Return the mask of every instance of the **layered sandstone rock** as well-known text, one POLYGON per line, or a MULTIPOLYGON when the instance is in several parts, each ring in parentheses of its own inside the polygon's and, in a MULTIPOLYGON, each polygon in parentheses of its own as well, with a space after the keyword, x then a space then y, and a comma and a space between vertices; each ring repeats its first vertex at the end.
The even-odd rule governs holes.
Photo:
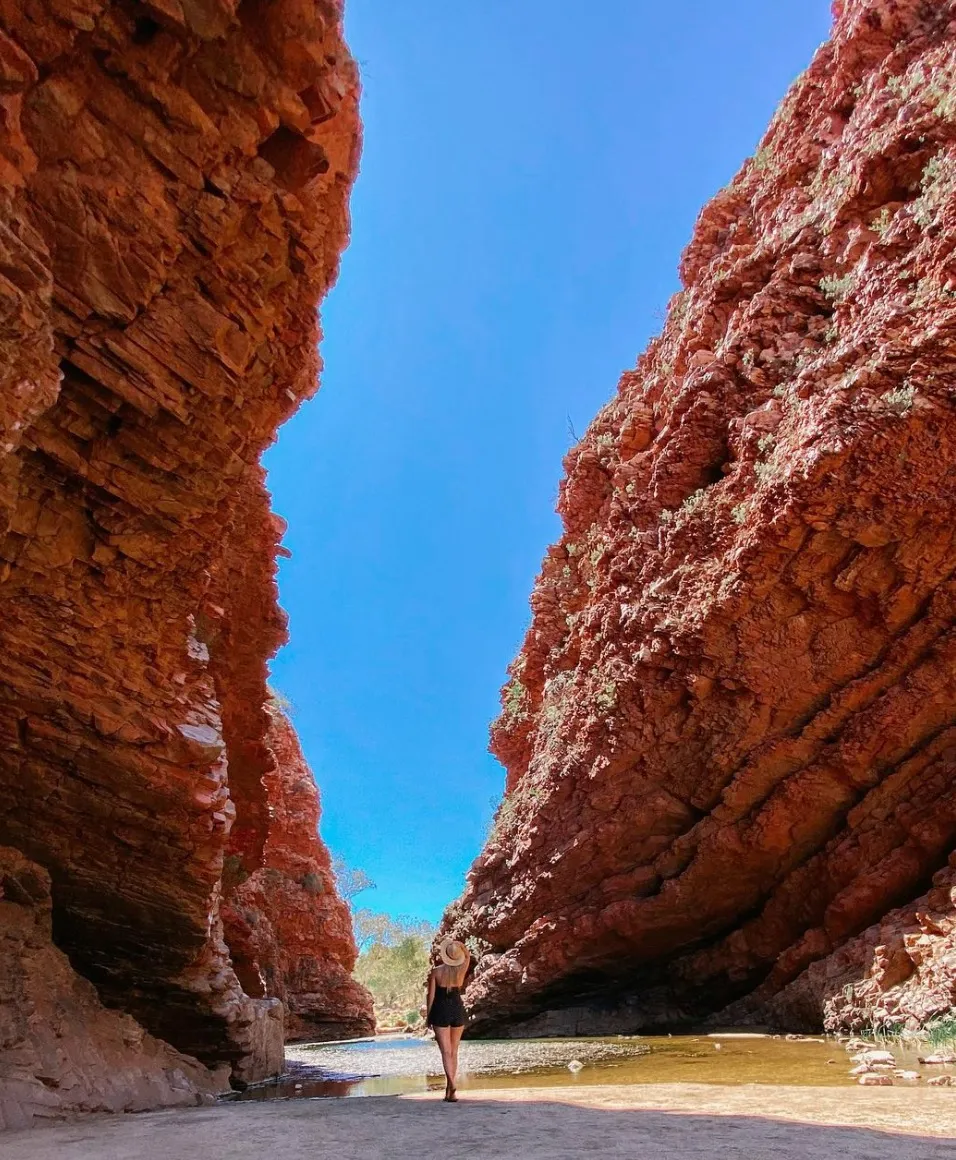
POLYGON ((911 904, 895 910, 827 956, 810 964, 796 979, 781 988, 773 970, 760 988, 715 1016, 718 1022, 769 1022, 782 1029, 801 1028, 819 1022, 822 1010, 825 1031, 864 1031, 879 1027, 888 1031, 915 1030, 950 1014, 956 1006, 956 853, 945 868, 934 876, 932 890, 911 904))
POLYGON ((227 858, 228 901, 222 914, 236 972, 247 995, 280 997, 286 1006, 286 1037, 292 1040, 329 1040, 374 1034, 375 1025, 370 994, 350 977, 357 956, 349 909, 337 892, 329 854, 317 834, 320 811, 318 790, 291 724, 278 706, 270 708, 271 726, 267 741, 276 758, 276 767, 265 778, 270 817, 262 867, 246 877, 240 860, 234 855, 227 858))
POLYGON ((51 942, 50 880, 46 872, 11 849, 0 847, 0 1128, 18 1128, 67 1113, 137 1111, 159 1106, 187 1106, 214 1100, 217 1093, 228 1088, 228 1067, 214 1075, 195 1059, 182 1055, 146 1033, 132 1017, 104 1009, 92 985, 74 973, 65 955, 51 942))
POLYGON ((0 839, 42 866, 52 878, 54 940, 107 1004, 133 1014, 148 1031, 211 1064, 227 1061, 241 1081, 275 1071, 282 1061, 281 1005, 243 993, 221 932, 221 873, 228 842, 247 874, 260 867, 269 830, 265 784, 275 761, 266 741, 266 660, 283 638, 284 622, 275 605, 274 561, 280 529, 270 513, 257 460, 278 426, 316 387, 317 304, 331 283, 347 236, 347 195, 358 163, 357 73, 342 41, 338 0, 81 0, 0 0, 0 302, 0 839))
MULTIPOLYGON (((698 1018, 765 984, 773 993, 927 887, 956 841, 956 505, 956 4, 904 0, 846 0, 836 4, 833 34, 785 99, 757 153, 701 213, 665 327, 568 457, 559 503, 565 535, 548 551, 532 598, 533 622, 506 688, 491 747, 507 767, 506 794, 492 833, 444 927, 475 939, 486 953, 469 995, 478 1031, 628 1030, 698 1018)), ((820 1023, 825 996, 820 995, 803 1022, 820 1023)))

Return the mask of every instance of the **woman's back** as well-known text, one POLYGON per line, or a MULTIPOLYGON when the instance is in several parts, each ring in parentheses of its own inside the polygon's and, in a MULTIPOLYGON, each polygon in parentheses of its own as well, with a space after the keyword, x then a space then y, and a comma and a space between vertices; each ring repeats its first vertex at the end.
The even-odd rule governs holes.
POLYGON ((460 988, 464 979, 466 967, 454 967, 442 964, 434 968, 433 972, 436 984, 444 989, 460 988))

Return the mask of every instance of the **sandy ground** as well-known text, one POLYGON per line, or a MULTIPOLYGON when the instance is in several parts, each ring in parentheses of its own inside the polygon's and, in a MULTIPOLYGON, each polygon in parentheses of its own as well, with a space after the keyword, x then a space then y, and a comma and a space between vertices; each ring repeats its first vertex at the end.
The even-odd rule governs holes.
POLYGON ((443 1104, 437 1096, 237 1103, 202 1109, 100 1118, 0 1135, 0 1157, 21 1160, 357 1160, 479 1160, 580 1158, 599 1152, 602 1158, 653 1158, 663 1152, 669 1160, 696 1160, 718 1156, 723 1160, 932 1160, 956 1157, 956 1089, 935 1090, 736 1087, 673 1084, 534 1089, 471 1093, 457 1105, 443 1104))

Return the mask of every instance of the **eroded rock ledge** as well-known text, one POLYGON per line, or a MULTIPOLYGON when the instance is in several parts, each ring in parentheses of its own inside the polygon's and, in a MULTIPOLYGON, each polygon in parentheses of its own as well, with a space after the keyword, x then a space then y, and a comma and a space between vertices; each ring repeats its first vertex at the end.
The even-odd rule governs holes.
POLYGON ((347 198, 358 160, 357 76, 342 39, 339 0, 86 0, 71 4, 27 0, 0 5, 0 108, 2 115, 0 223, 0 840, 50 873, 54 940, 107 1005, 132 1014, 149 1032, 210 1065, 226 1062, 245 1081, 275 1070, 282 1046, 279 999, 247 996, 236 977, 219 918, 224 855, 252 875, 261 865, 269 833, 267 786, 276 761, 267 739, 265 665, 286 631, 275 601, 274 560, 281 528, 270 512, 258 460, 279 425, 317 387, 317 305, 333 280, 348 231, 347 198))
POLYGON ((38 1121, 75 1113, 140 1111, 160 1106, 189 1106, 214 1101, 218 1093, 229 1088, 229 1067, 224 1065, 217 1074, 146 1033, 131 1016, 104 1009, 92 985, 74 973, 66 956, 52 944, 50 881, 43 869, 9 848, 0 847, 0 1129, 29 1127, 38 1121))
MULTIPOLYGON (((507 768, 506 794, 492 833, 444 927, 477 939, 487 953, 469 995, 477 1032, 625 1031, 697 1020, 753 992, 747 1018, 781 1016, 809 1025, 842 1020, 831 992, 872 977, 881 934, 860 934, 926 891, 956 845, 956 520, 956 98, 956 9, 951 1, 847 0, 836 4, 833 34, 784 101, 755 156, 703 211, 681 265, 682 283, 664 328, 568 457, 559 503, 565 535, 548 551, 532 598, 533 622, 506 687, 491 746, 507 768), (846 956, 774 1008, 772 999, 844 946, 846 956)), ((913 907, 889 928, 951 941, 952 897, 938 882, 924 931, 913 907)), ((940 953, 935 989, 952 1000, 953 958, 940 953)), ((932 1013, 911 997, 898 1009, 915 1020, 932 1013)), ((918 982, 914 961, 896 967, 918 982)))
POLYGON ((270 708, 271 725, 266 740, 276 759, 276 766, 265 778, 270 807, 270 821, 263 866, 248 876, 235 855, 226 860, 226 880, 230 892, 222 915, 234 966, 247 995, 279 997, 285 1003, 287 1041, 343 1039, 374 1034, 375 1024, 371 995, 350 976, 357 955, 350 911, 337 892, 330 856, 317 834, 320 811, 318 790, 289 720, 278 706, 270 708))

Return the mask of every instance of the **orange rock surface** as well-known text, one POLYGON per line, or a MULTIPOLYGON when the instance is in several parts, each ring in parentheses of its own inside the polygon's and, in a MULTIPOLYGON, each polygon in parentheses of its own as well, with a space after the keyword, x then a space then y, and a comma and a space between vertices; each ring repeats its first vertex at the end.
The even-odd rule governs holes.
POLYGON ((44 870, 9 848, 0 847, 0 1129, 32 1126, 37 1122, 80 1112, 117 1112, 146 1110, 158 1106, 189 1106, 214 1102, 217 1094, 229 1087, 227 1066, 216 1076, 195 1059, 181 1054, 145 1032, 131 1016, 103 1008, 92 985, 74 973, 66 956, 52 943, 50 881, 44 870))
POLYGON ((717 1015, 721 1022, 771 1021, 781 1028, 797 1028, 819 1022, 822 1010, 825 1031, 916 1030, 939 1018, 950 1017, 956 1005, 956 854, 950 856, 949 865, 934 876, 931 890, 913 902, 890 913, 822 959, 815 960, 798 977, 781 988, 773 971, 757 990, 717 1015))
POLYGON ((286 1037, 290 1040, 342 1039, 374 1034, 375 1024, 370 994, 350 977, 357 954, 349 908, 338 895, 328 852, 318 836, 319 793, 292 726, 279 708, 271 710, 271 728, 266 740, 276 759, 276 766, 265 778, 270 817, 262 867, 245 878, 241 861, 234 856, 227 860, 226 882, 239 879, 229 890, 223 912, 226 935, 238 977, 249 995, 280 997, 286 1005, 286 1037))
MULTIPOLYGON (((956 4, 903 0, 846 0, 835 5, 833 34, 788 94, 754 157, 703 211, 681 263, 682 290, 671 303, 667 323, 568 458, 559 503, 565 534, 547 553, 532 599, 533 621, 506 688, 491 746, 507 768, 506 796, 462 898, 446 913, 445 930, 474 938, 485 953, 469 995, 477 1032, 625 1031, 698 1019, 761 987, 764 1001, 928 886, 956 845, 956 414, 956 4)), ((828 996, 821 994, 803 1021, 820 1024, 828 996)))
MULTIPOLYGON (((343 43, 339 0, 77 0, 0 0, 0 304, 0 839, 50 873, 54 940, 108 1005, 133 1014, 149 1032, 210 1064, 228 1062, 239 1081, 276 1071, 283 1047, 279 1000, 245 995, 233 968, 220 917, 223 858, 230 851, 249 875, 261 867, 270 829, 266 784, 276 764, 267 740, 266 663, 286 631, 275 601, 274 562, 281 527, 271 515, 257 460, 278 427, 317 386, 317 305, 335 277, 348 230, 347 200, 359 152, 356 69, 343 43)), ((342 947, 331 950, 331 979, 339 978, 342 947)))

